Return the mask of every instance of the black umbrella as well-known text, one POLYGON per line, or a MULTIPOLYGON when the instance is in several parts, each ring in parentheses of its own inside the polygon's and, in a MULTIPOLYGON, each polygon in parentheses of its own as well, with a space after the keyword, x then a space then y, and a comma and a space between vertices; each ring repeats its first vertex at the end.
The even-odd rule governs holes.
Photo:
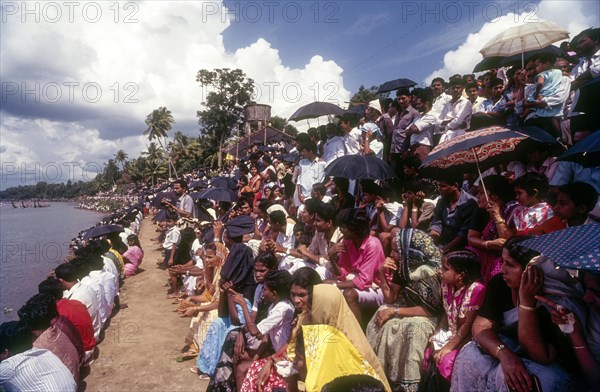
POLYGON ((558 157, 558 160, 563 161, 570 161, 578 163, 585 167, 595 167, 600 166, 600 131, 596 131, 575 144, 568 150, 558 157))
POLYGON ((162 210, 161 210, 152 218, 153 222, 162 222, 166 220, 167 214, 166 210, 164 209, 162 210))
POLYGON ((327 115, 343 115, 345 110, 336 105, 331 103, 325 102, 321 102, 317 101, 301 107, 295 112, 290 116, 289 121, 299 121, 307 119, 315 118, 327 115))
POLYGON ((593 114, 598 115, 597 104, 597 97, 600 96, 600 78, 596 78, 591 81, 585 84, 579 88, 579 96, 573 111, 585 113, 589 115, 593 114))
POLYGON ((216 188, 235 189, 237 186, 237 181, 233 178, 229 177, 217 176, 219 177, 214 177, 210 179, 209 183, 211 187, 216 188))
POLYGON ((351 114, 356 115, 359 117, 363 117, 365 114, 366 108, 369 106, 365 104, 356 104, 358 105, 354 105, 348 109, 346 111, 347 114, 351 114))
POLYGON ((369 179, 373 180, 395 178, 395 173, 387 163, 382 160, 377 158, 373 155, 346 155, 336 159, 327 166, 324 171, 326 176, 332 176, 353 179, 369 179))
POLYGON ((173 192, 161 192, 163 193, 158 193, 152 202, 151 205, 156 208, 165 208, 161 203, 162 199, 167 199, 170 203, 174 205, 176 204, 178 200, 178 196, 173 192))
POLYGON ((229 189, 219 188, 211 188, 201 192, 195 192, 189 195, 194 199, 207 199, 216 201, 231 202, 235 202, 240 201, 236 193, 229 189))
POLYGON ((300 156, 298 152, 292 152, 294 153, 290 153, 283 155, 282 159, 287 162, 294 163, 295 163, 299 160, 300 156))
POLYGON ((123 227, 119 225, 108 224, 94 227, 88 230, 84 235, 83 239, 85 240, 94 238, 106 235, 110 233, 117 232, 122 232, 124 231, 123 227))
POLYGON ((188 188, 191 189, 200 188, 206 186, 206 182, 202 180, 196 180, 189 184, 188 188))
POLYGON ((379 86, 379 88, 376 93, 379 94, 392 91, 397 90, 401 88, 409 88, 417 85, 417 83, 409 79, 403 78, 398 79, 386 82, 379 86))

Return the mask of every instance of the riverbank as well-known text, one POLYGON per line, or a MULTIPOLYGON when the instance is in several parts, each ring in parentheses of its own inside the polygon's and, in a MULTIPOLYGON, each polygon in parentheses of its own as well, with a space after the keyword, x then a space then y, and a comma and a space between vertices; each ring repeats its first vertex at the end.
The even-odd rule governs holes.
POLYGON ((162 286, 166 282, 167 272, 156 268, 155 262, 161 255, 158 245, 150 240, 157 235, 150 216, 143 220, 139 236, 145 254, 140 273, 127 279, 121 289, 120 301, 128 307, 119 311, 112 319, 110 325, 105 331, 105 337, 98 347, 100 352, 97 360, 90 368, 90 373, 85 379, 81 390, 90 391, 171 391, 206 390, 207 381, 201 381, 189 369, 195 365, 195 361, 175 362, 180 353, 189 324, 190 318, 180 318, 178 313, 173 312, 176 306, 172 304, 172 300, 166 299, 166 288, 162 286))

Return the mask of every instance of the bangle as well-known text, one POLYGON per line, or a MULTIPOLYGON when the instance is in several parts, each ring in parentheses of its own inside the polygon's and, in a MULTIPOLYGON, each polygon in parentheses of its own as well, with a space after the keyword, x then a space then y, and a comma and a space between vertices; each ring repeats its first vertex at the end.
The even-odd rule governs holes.
POLYGON ((484 248, 487 249, 488 249, 488 241, 484 241, 483 244, 484 244, 484 248))
POLYGON ((418 208, 412 208, 411 210, 414 214, 414 212, 418 212, 419 211, 418 208))
POLYGON ((398 312, 399 308, 394 308, 394 309, 393 313, 396 318, 399 318, 400 317, 398 312))
POLYGON ((498 357, 500 351, 506 348, 504 344, 500 344, 497 346, 496 353, 496 357, 498 357))
POLYGON ((506 224, 505 220, 503 219, 497 219, 499 220, 495 220, 495 223, 496 225, 501 224, 506 224))
POLYGON ((536 307, 533 307, 522 305, 520 303, 519 308, 527 311, 536 311, 536 307))
POLYGON ((573 346, 572 348, 576 350, 586 349, 585 348, 587 347, 583 345, 581 346, 573 346))

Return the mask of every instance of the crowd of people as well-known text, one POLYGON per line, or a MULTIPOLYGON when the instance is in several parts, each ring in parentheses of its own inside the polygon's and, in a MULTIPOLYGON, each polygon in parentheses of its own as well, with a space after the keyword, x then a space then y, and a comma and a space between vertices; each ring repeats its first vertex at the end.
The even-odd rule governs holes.
POLYGON ((118 222, 124 227, 121 231, 110 233, 97 239, 88 239, 72 244, 72 255, 67 262, 59 265, 48 278, 39 283, 38 290, 18 311, 19 320, 5 322, 0 327, 0 386, 7 391, 76 391, 81 386, 81 382, 89 372, 89 367, 98 358, 99 352, 96 347, 104 338, 104 331, 110 323, 111 317, 120 309, 119 292, 125 278, 134 275, 143 259, 143 251, 137 235, 133 230, 138 228, 142 218, 142 210, 132 210, 118 222))
MULTIPOLYGON (((582 31, 562 59, 543 52, 527 59, 525 67, 493 70, 476 79, 473 75, 453 75, 448 82, 435 77, 430 88, 398 89, 395 99, 373 100, 359 116, 352 110, 327 125, 298 134, 292 150, 280 145, 253 146, 247 158, 225 165, 218 180, 238 194, 232 199, 210 200, 190 195, 191 184, 216 184, 205 172, 190 173, 168 184, 174 199, 147 200, 143 211, 154 216, 164 254, 156 266, 164 270, 168 296, 182 317, 191 317, 188 331, 182 331, 182 360, 194 359, 193 372, 208 382, 208 391, 296 391, 302 380, 306 391, 414 391, 419 390, 490 391, 496 390, 537 391, 599 390, 600 386, 600 273, 557 268, 555 261, 522 245, 528 238, 580 225, 597 224, 600 168, 556 159, 558 153, 600 129, 597 113, 578 113, 578 105, 595 98, 581 94, 581 88, 598 81, 600 44, 599 28, 582 31), (528 140, 527 148, 482 173, 446 170, 433 176, 420 167, 435 146, 480 128, 537 126, 557 140, 555 144, 528 140), (325 168, 338 157, 358 154, 373 155, 389 163, 397 178, 390 180, 370 180, 325 176, 325 168)), ((53 305, 65 288, 67 294, 104 275, 113 288, 125 268, 117 256, 125 253, 114 236, 109 241, 92 241, 70 262, 55 269, 56 279, 41 284, 39 293, 19 311, 20 321, 2 325, 0 342, 16 364, 38 353, 29 343, 42 324, 48 328, 57 317, 53 305), (43 313, 38 308, 48 309, 43 323, 33 316, 43 313)), ((86 303, 94 333, 99 332, 111 310, 91 303, 92 291, 87 289, 86 303)), ((79 353, 79 362, 58 354, 76 381, 76 370, 87 355, 87 349, 79 353)))

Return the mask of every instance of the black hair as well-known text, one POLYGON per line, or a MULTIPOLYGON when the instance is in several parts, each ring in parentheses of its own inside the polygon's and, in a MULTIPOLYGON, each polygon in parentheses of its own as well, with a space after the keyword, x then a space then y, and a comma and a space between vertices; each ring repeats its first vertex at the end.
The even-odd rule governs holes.
POLYGON ((284 212, 279 210, 278 210, 271 212, 269 215, 269 219, 271 222, 276 223, 282 226, 286 224, 286 216, 284 212))
POLYGON ((417 170, 419 169, 422 163, 419 157, 414 155, 410 155, 405 158, 403 162, 403 166, 406 166, 414 169, 417 170))
POLYGON ((365 193, 377 195, 380 195, 381 191, 381 187, 375 183, 371 181, 361 181, 361 188, 364 194, 365 193))
POLYGON ((259 263, 259 262, 265 265, 269 270, 273 270, 277 268, 278 264, 277 258, 276 258, 275 254, 269 251, 265 252, 263 252, 259 254, 255 260, 255 263, 259 263))
POLYGON ((515 195, 514 188, 510 184, 506 177, 499 175, 491 175, 485 177, 481 180, 484 184, 488 194, 497 196, 501 200, 506 203, 507 202, 515 199, 515 195))
POLYGON ((471 82, 466 84, 465 89, 468 90, 472 88, 474 88, 478 89, 479 87, 477 83, 475 82, 471 82))
POLYGON ((474 80, 475 79, 475 75, 473 74, 465 74, 461 77, 466 81, 469 77, 470 78, 474 80))
POLYGON ((369 219, 365 211, 362 209, 347 208, 340 211, 337 216, 337 221, 340 227, 345 226, 351 232, 361 237, 366 237, 369 232, 369 219))
POLYGON ((314 286, 322 283, 322 280, 319 274, 313 269, 309 267, 301 267, 292 274, 291 280, 289 286, 290 288, 294 285, 298 286, 304 289, 308 290, 308 303, 312 305, 312 295, 314 286))
POLYGON ((573 41, 577 41, 582 38, 580 37, 586 36, 592 39, 592 41, 599 42, 600 40, 600 28, 589 28, 580 32, 573 40, 573 41))
POLYGON ((137 235, 133 234, 131 234, 127 236, 127 241, 132 241, 134 245, 135 246, 139 247, 141 250, 141 244, 137 235))
POLYGON ((318 139, 319 135, 319 132, 317 128, 313 127, 312 127, 307 130, 307 133, 311 139, 318 139))
POLYGON ((177 179, 179 180, 176 180, 172 183, 173 185, 178 184, 184 189, 188 189, 188 185, 187 181, 186 181, 182 179, 177 179))
POLYGON ((402 111, 402 107, 399 102, 398 100, 394 100, 390 105, 396 109, 396 111, 400 112, 402 111))
POLYGON ((53 296, 48 294, 36 294, 27 301, 18 311, 19 318, 28 326, 33 330, 45 330, 50 327, 52 319, 58 316, 58 311, 56 306, 56 302, 53 296))
POLYGON ((536 196, 539 200, 543 200, 547 195, 549 191, 549 182, 546 176, 543 174, 532 172, 530 172, 516 179, 513 183, 513 188, 518 187, 524 189, 530 197, 536 196), (537 191, 537 196, 535 192, 535 191, 537 191))
POLYGON ((402 95, 406 96, 410 96, 410 92, 408 88, 401 88, 396 91, 396 97, 402 96, 402 95))
POLYGON ((439 178, 441 179, 437 182, 441 182, 454 186, 456 185, 460 190, 463 179, 462 181, 462 174, 461 174, 456 173, 448 171, 450 172, 444 174, 443 178, 439 178))
POLYGON ((358 374, 341 376, 323 385, 321 392, 335 392, 339 391, 352 392, 385 392, 385 387, 381 381, 371 376, 358 374))
POLYGON ((38 286, 38 292, 42 294, 47 294, 53 296, 55 300, 59 300, 63 298, 63 293, 64 289, 62 285, 59 280, 53 277, 49 277, 41 282, 38 286))
POLYGON ((176 222, 179 218, 177 212, 171 211, 167 211, 166 216, 166 221, 172 221, 176 222))
POLYGON ((465 284, 469 285, 471 283, 481 278, 481 263, 477 256, 471 250, 462 250, 454 251, 447 253, 443 256, 450 267, 458 273, 464 273, 465 277, 465 284))
POLYGON ((464 86, 465 83, 463 79, 460 75, 453 75, 449 80, 449 85, 452 86, 457 85, 464 86))
POLYGON ((436 77, 432 80, 431 84, 434 85, 432 84, 439 81, 440 83, 441 81, 442 86, 445 87, 446 83, 444 79, 441 77, 436 77))
POLYGON ((262 198, 264 199, 258 199, 258 209, 262 212, 267 213, 267 211, 272 205, 273 207, 273 203, 267 199, 262 198))
POLYGON ((586 213, 592 211, 595 207, 598 200, 598 193, 595 188, 591 185, 586 183, 580 182, 572 182, 565 185, 559 187, 558 191, 566 195, 574 202, 575 206, 579 206, 584 205, 586 208, 586 213))
POLYGON ((333 179, 333 183, 344 192, 348 192, 349 184, 349 179, 341 177, 334 177, 333 179))
POLYGON ((304 143, 300 146, 299 151, 303 151, 303 150, 316 154, 318 149, 316 143, 310 141, 305 143, 304 143))
POLYGON ((504 81, 501 79, 496 77, 492 77, 490 80, 490 87, 493 87, 499 85, 504 85, 504 81))
POLYGON ((0 351, 5 352, 3 351, 8 350, 13 354, 18 354, 31 349, 35 337, 29 327, 23 321, 10 321, 0 324, 0 351))
POLYGON ((311 215, 313 215, 316 213, 319 202, 319 200, 313 199, 312 198, 305 201, 305 208, 307 212, 311 215))
POLYGON ((510 256, 519 264, 524 268, 534 257, 539 256, 539 252, 519 245, 522 242, 526 240, 535 237, 531 235, 524 235, 526 236, 513 237, 509 239, 504 243, 503 248, 508 250, 510 256))
POLYGON ((329 203, 326 203, 320 202, 317 207, 316 214, 317 215, 321 218, 326 221, 333 221, 335 225, 335 220, 337 211, 333 205, 329 203))
POLYGON ((61 279, 67 282, 73 282, 77 281, 77 271, 74 265, 69 263, 65 263, 60 265, 55 268, 55 274, 58 279, 61 279))
POLYGON ((298 133, 296 136, 295 141, 301 144, 302 144, 306 143, 310 141, 310 137, 308 133, 298 133))
POLYGON ((314 185, 313 183, 312 189, 317 193, 322 194, 320 195, 325 195, 327 190, 325 186, 321 183, 315 183, 314 185))
POLYGON ((543 64, 550 63, 552 66, 556 61, 557 55, 550 53, 539 53, 531 58, 531 60, 540 62, 543 64))
POLYGON ((290 299, 290 290, 291 282, 292 278, 289 272, 285 270, 271 270, 266 273, 264 280, 264 285, 270 289, 278 294, 281 299, 290 299))

